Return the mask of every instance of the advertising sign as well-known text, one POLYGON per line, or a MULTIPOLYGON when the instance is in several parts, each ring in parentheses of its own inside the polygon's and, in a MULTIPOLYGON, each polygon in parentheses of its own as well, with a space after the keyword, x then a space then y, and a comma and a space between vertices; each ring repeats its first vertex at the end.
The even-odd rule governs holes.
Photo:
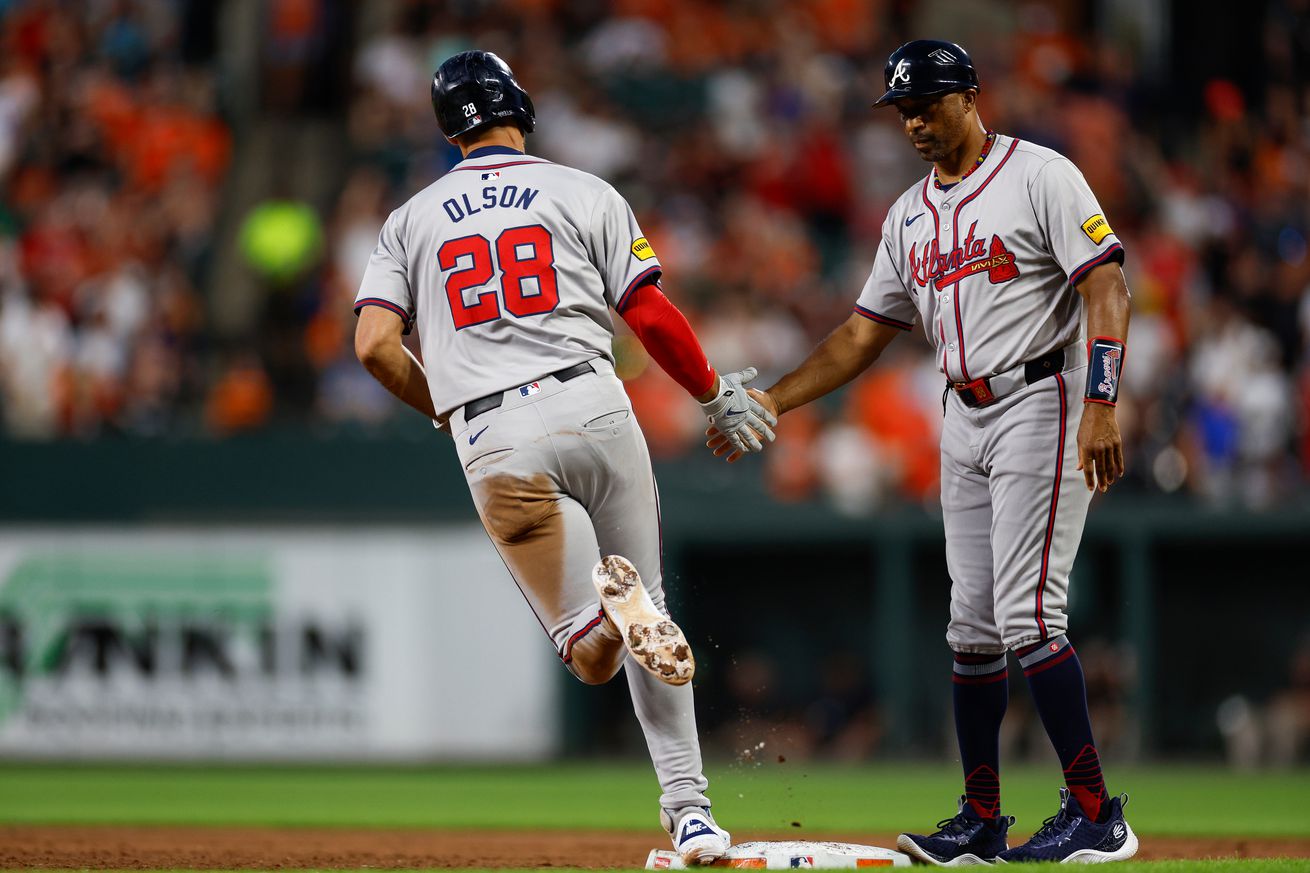
POLYGON ((533 759, 550 755, 558 746, 557 696, 563 675, 550 646, 480 527, 394 532, 276 529, 47 530, 0 533, 0 754, 13 756, 260 759, 533 759))

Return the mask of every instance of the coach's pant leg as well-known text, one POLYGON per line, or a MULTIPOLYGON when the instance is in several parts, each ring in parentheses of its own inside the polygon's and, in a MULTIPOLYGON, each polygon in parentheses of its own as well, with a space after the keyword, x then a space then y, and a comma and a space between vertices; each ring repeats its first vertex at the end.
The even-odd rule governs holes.
POLYGON ((1077 433, 1083 406, 1076 390, 1071 388, 1075 380, 1059 374, 1028 387, 1017 398, 1004 400, 988 451, 994 519, 992 537, 996 586, 996 614, 1007 649, 1057 637, 1066 632, 1069 577, 1081 537, 1091 496, 1077 467, 1077 433))
POLYGON ((1016 651, 1040 720, 1061 762, 1068 788, 1088 816, 1096 821, 1108 798, 1087 706, 1086 681, 1076 654, 1066 638, 1069 576, 1080 540, 1091 495, 1077 466, 1076 440, 1083 406, 1075 387, 1081 382, 1076 374, 1058 375, 1030 386, 1004 414, 998 432, 992 481, 997 524, 994 537, 997 583, 997 611, 1006 645, 1016 651))
MULTIPOLYGON (((993 515, 987 477, 978 469, 974 456, 982 437, 977 427, 967 413, 953 409, 947 413, 943 426, 941 461, 941 499, 945 532, 947 566, 951 581, 950 621, 946 640, 953 651, 974 654, 992 654, 1005 652, 994 614, 992 533, 993 515)), ((948 400, 954 405, 960 402, 953 397, 948 400)))
MULTIPOLYGON (((598 464, 577 466, 578 470, 597 469, 594 478, 576 483, 577 492, 584 493, 601 554, 619 554, 633 562, 656 607, 665 612, 658 494, 644 437, 618 382, 598 375, 597 401, 603 405, 591 407, 600 413, 581 422, 585 451, 596 453, 598 464), (603 408, 606 400, 613 409, 603 408)), ((661 806, 668 809, 708 805, 691 683, 681 686, 668 686, 629 659, 624 666, 636 716, 640 722, 662 790, 661 806)))
POLYGON ((953 652, 951 698, 966 800, 977 814, 990 819, 1000 814, 1000 730, 1008 704, 1008 686, 1004 649, 994 618, 992 559, 990 540, 992 513, 987 480, 977 461, 983 434, 976 417, 958 407, 959 401, 952 396, 949 401, 958 406, 950 410, 943 428, 941 489, 948 567, 952 579, 951 620, 946 639, 953 652))

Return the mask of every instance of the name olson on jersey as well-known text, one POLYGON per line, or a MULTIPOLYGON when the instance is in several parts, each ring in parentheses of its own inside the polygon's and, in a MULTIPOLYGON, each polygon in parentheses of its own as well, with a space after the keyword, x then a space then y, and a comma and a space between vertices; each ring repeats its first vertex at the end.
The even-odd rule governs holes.
POLYGON ((457 198, 448 199, 442 203, 443 209, 453 222, 458 222, 469 216, 475 215, 485 209, 498 208, 511 208, 528 209, 539 193, 539 189, 526 187, 521 190, 515 185, 506 185, 503 189, 493 185, 483 187, 478 205, 474 205, 467 193, 457 198))
POLYGON ((991 283, 998 284, 1012 280, 1020 275, 1014 254, 1008 250, 999 235, 993 234, 989 245, 975 235, 978 221, 974 221, 961 245, 945 254, 941 253, 936 238, 925 246, 921 257, 914 243, 909 252, 912 274, 919 287, 925 287, 935 279, 937 287, 949 285, 976 274, 986 272, 991 283))

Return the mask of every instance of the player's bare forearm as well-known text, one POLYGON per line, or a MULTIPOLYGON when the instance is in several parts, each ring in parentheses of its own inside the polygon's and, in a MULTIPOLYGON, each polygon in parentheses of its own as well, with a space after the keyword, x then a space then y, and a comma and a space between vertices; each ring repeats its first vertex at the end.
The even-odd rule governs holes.
POLYGON ((895 328, 872 321, 858 314, 853 315, 821 342, 799 366, 763 393, 774 407, 771 411, 778 415, 808 403, 833 391, 850 381, 870 366, 900 331, 895 328))
MULTIPOLYGON (((1083 472, 1088 490, 1098 488, 1104 492, 1124 474, 1125 467, 1122 438, 1115 413, 1115 407, 1109 403, 1086 400, 1078 435, 1079 469, 1083 472)), ((1126 343, 1130 317, 1130 296, 1121 268, 1116 264, 1105 264, 1091 271, 1076 288, 1086 301, 1088 338, 1102 337, 1126 343)))
POLYGON ((402 343, 404 323, 396 314, 380 307, 366 306, 361 310, 356 332, 355 343, 357 357, 370 374, 394 396, 430 419, 437 418, 425 372, 421 365, 402 343))
POLYGON ((378 382, 391 393, 409 406, 430 419, 437 418, 424 371, 419 363, 402 343, 380 349, 361 361, 378 382))
POLYGON ((1116 264, 1108 263, 1094 269, 1076 286, 1086 303, 1089 337, 1110 337, 1126 343, 1129 326, 1131 297, 1121 268, 1116 264))

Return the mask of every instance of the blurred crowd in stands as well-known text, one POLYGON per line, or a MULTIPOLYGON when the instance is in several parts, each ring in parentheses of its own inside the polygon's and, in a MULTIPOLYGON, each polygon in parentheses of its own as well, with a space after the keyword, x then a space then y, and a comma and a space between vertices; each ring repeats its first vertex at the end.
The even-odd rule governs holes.
POLYGON ((111 430, 160 435, 186 415, 207 384, 205 306, 201 291, 211 258, 222 185, 233 148, 231 132, 215 111, 214 31, 206 14, 181 14, 185 4, 110 2, 0 2, 0 331, 0 400, 6 432, 21 439, 100 434, 111 430))
POLYGON ((1249 770, 1264 766, 1278 768, 1293 766, 1310 760, 1310 634, 1305 634, 1288 663, 1284 684, 1265 700, 1253 699, 1244 694, 1237 693, 1221 702, 1216 711, 1216 724, 1223 739, 1226 759, 1233 768, 1249 770))
MULTIPOLYGON (((281 349, 314 378, 310 392, 288 390, 265 348, 224 345, 221 365, 206 318, 224 289, 211 286, 214 248, 237 121, 219 112, 215 3, 0 1, 0 401, 8 434, 29 438, 206 430, 224 434, 294 420, 376 429, 410 413, 375 386, 353 359, 351 300, 386 213, 459 160, 431 117, 427 82, 444 57, 472 46, 500 52, 535 98, 539 122, 528 149, 610 179, 630 201, 666 269, 664 290, 688 313, 717 367, 759 366, 766 386, 847 316, 868 272, 887 207, 928 169, 904 142, 894 113, 872 111, 887 51, 914 35, 961 37, 981 70, 980 114, 989 127, 1058 149, 1080 166, 1125 245, 1134 309, 1119 416, 1128 441, 1129 490, 1189 493, 1214 502, 1266 507, 1304 493, 1310 460, 1310 11, 1305 0, 1266 3, 1257 79, 1194 81, 1186 94, 1165 93, 1169 64, 1081 3, 971 3, 964 20, 944 14, 945 0, 766 0, 712 3, 689 0, 402 0, 357 6, 337 0, 270 0, 261 71, 264 89, 290 95, 264 113, 337 113, 348 159, 322 219, 322 253, 294 277, 287 313, 295 327, 281 349), (326 108, 295 74, 330 29, 349 28, 353 47, 345 105, 326 108)), ((897 500, 935 502, 941 379, 917 330, 847 391, 787 417, 761 463, 771 492, 781 500, 825 497, 854 514, 897 500)), ((667 459, 698 450, 703 423, 695 405, 622 334, 616 352, 653 452, 667 459)))

